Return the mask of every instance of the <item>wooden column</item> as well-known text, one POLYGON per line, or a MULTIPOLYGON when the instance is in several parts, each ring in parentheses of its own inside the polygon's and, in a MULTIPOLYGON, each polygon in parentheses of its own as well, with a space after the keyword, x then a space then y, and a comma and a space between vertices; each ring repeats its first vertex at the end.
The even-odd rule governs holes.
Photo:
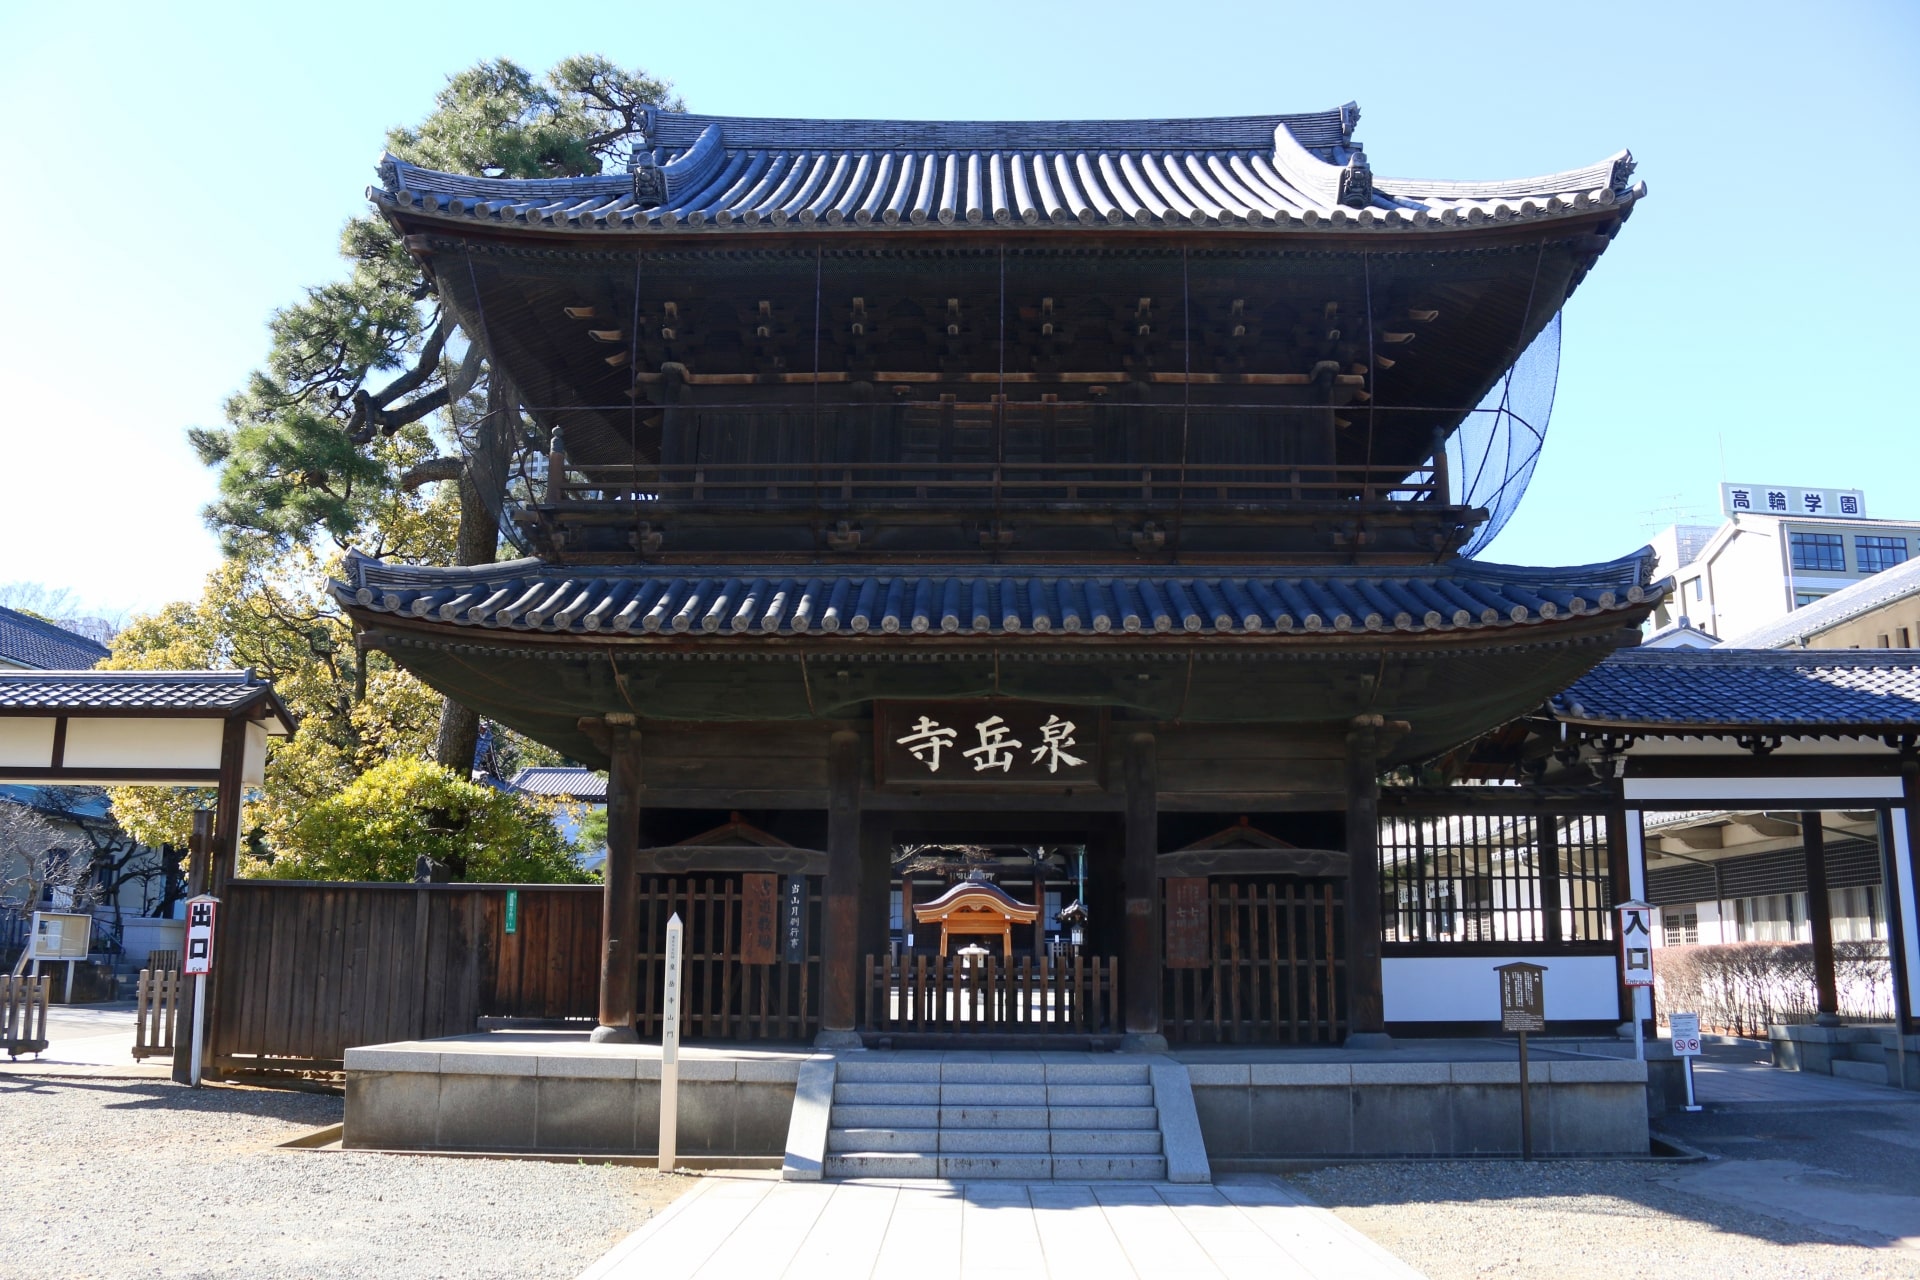
POLYGON ((598 1024, 591 1037, 597 1042, 637 1042, 639 913, 637 859, 640 819, 640 740, 632 714, 615 714, 606 716, 607 747, 610 757, 608 792, 608 845, 604 873, 602 944, 598 1024))
POLYGON ((1564 941, 1564 928, 1561 877, 1561 863, 1558 838, 1559 832, 1557 816, 1549 812, 1536 814, 1537 848, 1537 869, 1539 876, 1539 901, 1542 914, 1542 940, 1550 944, 1558 944, 1564 941))
POLYGON ((832 733, 828 748, 828 812, 827 859, 823 908, 821 1030, 815 1042, 824 1047, 853 1047, 861 1043, 855 1026, 859 964, 860 793, 858 734, 844 729, 832 733))
POLYGON ((1036 963, 1043 962, 1046 954, 1046 896, 1047 886, 1044 861, 1037 857, 1034 861, 1033 889, 1035 904, 1039 911, 1035 924, 1033 955, 1036 963))
POLYGON ((208 891, 217 897, 224 896, 226 886, 236 873, 246 742, 247 718, 235 717, 226 720, 223 725, 222 748, 214 812, 214 829, 210 855, 210 878, 208 891))
POLYGON ((1123 771, 1126 792, 1122 865, 1124 912, 1122 987, 1126 1033, 1130 1047, 1150 1048, 1165 1047, 1161 1031, 1162 985, 1162 941, 1160 887, 1157 873, 1158 837, 1156 740, 1151 732, 1135 732, 1126 738, 1123 771))
POLYGON ((1623 785, 1616 779, 1610 784, 1612 793, 1606 817, 1610 900, 1607 905, 1608 935, 1614 941, 1613 956, 1616 973, 1616 988, 1619 993, 1619 1016, 1623 1033, 1630 1037, 1636 1015, 1634 989, 1625 985, 1624 959, 1618 933, 1619 916, 1614 909, 1617 904, 1632 899, 1630 862, 1631 854, 1627 834, 1629 822, 1639 822, 1639 811, 1626 808, 1623 785))
POLYGON ((1378 715, 1355 717, 1347 737, 1347 780, 1346 848, 1349 864, 1347 895, 1346 980, 1350 1044, 1356 1039, 1384 1037, 1384 1022, 1378 841, 1379 811, 1378 769, 1386 721, 1378 715))
POLYGON ((1830 1026, 1839 1025, 1837 987, 1829 889, 1825 867, 1823 817, 1819 811, 1801 812, 1800 818, 1816 992, 1816 1024, 1830 1026))

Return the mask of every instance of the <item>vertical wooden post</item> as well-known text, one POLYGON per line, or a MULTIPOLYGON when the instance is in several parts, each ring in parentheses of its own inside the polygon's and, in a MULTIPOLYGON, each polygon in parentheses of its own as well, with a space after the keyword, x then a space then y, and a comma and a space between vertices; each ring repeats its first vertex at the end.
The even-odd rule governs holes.
MULTIPOLYGON (((1898 809, 1883 810, 1880 832, 1882 894, 1885 905, 1896 1029, 1910 1034, 1916 1017, 1914 1006, 1915 980, 1920 977, 1909 968, 1913 931, 1920 930, 1920 920, 1909 910, 1904 886, 1920 886, 1920 755, 1910 749, 1902 755, 1903 805, 1898 809), (1899 853, 1893 824, 1903 824, 1906 848, 1905 866, 1898 865, 1899 853)), ((1920 900, 1920 888, 1914 892, 1914 900, 1920 900)), ((1899 1064, 1904 1076, 1905 1062, 1899 1064)))
POLYGON ((210 892, 217 897, 224 897, 227 883, 234 877, 237 861, 247 726, 250 722, 244 716, 226 719, 223 726, 222 747, 215 803, 213 839, 210 854, 210 892))
MULTIPOLYGON (((1046 931, 1047 927, 1046 904, 1047 885, 1045 875, 1045 865, 1043 856, 1037 856, 1034 860, 1034 871, 1033 888, 1035 904, 1039 912, 1035 925, 1033 956, 1038 961, 1043 961, 1046 954, 1046 931)), ((1009 948, 1008 956, 1011 964, 1011 952, 1009 948)))
POLYGON ((1622 785, 1616 780, 1611 785, 1613 794, 1606 816, 1610 900, 1606 914, 1614 941, 1614 960, 1619 1001, 1620 1030, 1623 1035, 1630 1030, 1636 1018, 1636 990, 1625 985, 1624 959, 1617 933, 1618 917, 1613 905, 1635 898, 1631 888, 1630 849, 1627 834, 1628 823, 1639 821, 1639 812, 1626 807, 1622 785))
POLYGON ((639 909, 637 864, 640 818, 640 739, 631 713, 606 716, 610 763, 608 793, 608 847, 604 872, 602 946, 598 1022, 591 1039, 600 1042, 637 1042, 639 909))
POLYGON ((1157 749, 1154 734, 1143 731, 1128 735, 1123 766, 1126 791, 1122 875, 1125 920, 1123 936, 1123 993, 1127 1047, 1156 1050, 1166 1046, 1161 1031, 1162 997, 1162 940, 1160 890, 1158 876, 1157 749))
POLYGON ((1825 1026, 1839 1026, 1837 987, 1830 898, 1824 852, 1823 814, 1817 811, 1800 813, 1804 865, 1816 993, 1816 1023, 1825 1026))
POLYGON ((823 1047, 857 1047, 861 1042, 854 1028, 858 972, 860 848, 859 742, 857 734, 844 728, 831 734, 828 747, 828 779, 829 799, 826 872, 823 913, 821 1026, 815 1043, 823 1047))
POLYGON ((1537 838, 1537 871, 1539 878, 1539 903, 1542 914, 1542 940, 1551 944, 1564 942, 1564 929, 1558 821, 1556 815, 1550 812, 1541 812, 1535 815, 1537 838))
POLYGON ((1381 945, 1382 934, 1378 845, 1379 807, 1378 772, 1385 720, 1379 715, 1364 715, 1354 719, 1346 740, 1347 786, 1346 842, 1349 866, 1346 954, 1348 1043, 1385 1037, 1381 945))

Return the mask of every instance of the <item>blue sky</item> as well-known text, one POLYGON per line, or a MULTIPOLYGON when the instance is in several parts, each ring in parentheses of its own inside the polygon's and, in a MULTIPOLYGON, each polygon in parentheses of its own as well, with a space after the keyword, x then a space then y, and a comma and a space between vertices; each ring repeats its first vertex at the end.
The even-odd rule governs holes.
POLYGON ((1873 514, 1920 517, 1920 422, 1906 388, 1920 275, 1910 215, 1920 202, 1920 4, 1313 4, 622 4, 36 5, 0 0, 0 219, 8 249, 0 279, 0 579, 64 586, 98 610, 143 609, 193 594, 218 553, 197 515, 213 486, 184 443, 185 426, 218 420, 221 402, 263 355, 268 311, 337 272, 336 231, 361 204, 387 126, 420 118, 445 76, 481 57, 508 56, 539 70, 571 52, 597 52, 674 80, 693 109, 732 114, 922 118, 1148 117, 1309 110, 1359 100, 1362 140, 1378 173, 1443 177, 1515 177, 1573 167, 1631 147, 1652 193, 1567 309, 1560 395, 1543 462, 1525 503, 1488 558, 1537 563, 1575 563, 1625 554, 1674 518, 1713 518, 1721 478, 1865 489, 1873 514))

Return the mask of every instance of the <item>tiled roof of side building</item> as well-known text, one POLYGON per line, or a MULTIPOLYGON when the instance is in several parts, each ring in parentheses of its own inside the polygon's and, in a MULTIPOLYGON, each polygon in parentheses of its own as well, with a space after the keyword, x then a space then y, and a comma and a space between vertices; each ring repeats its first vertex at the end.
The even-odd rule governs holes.
POLYGON ((528 766, 518 771, 509 784, 515 791, 530 795, 571 800, 587 803, 600 803, 606 801, 608 781, 605 775, 583 767, 547 766, 528 766))
POLYGON ((1352 134, 1359 108, 1349 106, 1308 114, 1177 120, 1021 122, 824 121, 651 114, 633 172, 547 179, 488 178, 440 173, 386 156, 370 198, 392 213, 443 221, 599 232, 1001 226, 1044 229, 1118 225, 1140 228, 1199 226, 1284 231, 1433 229, 1564 216, 1633 202, 1646 193, 1625 150, 1589 166, 1540 177, 1492 183, 1376 177, 1352 134))
POLYGON ((1745 649, 1777 649, 1791 647, 1886 605, 1911 598, 1916 600, 1916 611, 1920 613, 1920 559, 1913 559, 1879 572, 1749 632, 1726 641, 1721 647, 1745 649))
POLYGON ((15 610, 0 607, 0 668, 10 664, 33 669, 54 669, 65 670, 90 668, 110 655, 109 650, 92 639, 15 610))
POLYGON ((1809 650, 1783 651, 1716 649, 1627 650, 1612 655, 1549 702, 1550 712, 1562 722, 1654 731, 1668 730, 1920 732, 1920 655, 1910 651, 1809 650))
POLYGON ((48 671, 0 671, 0 714, 67 715, 104 714, 222 716, 259 709, 290 734, 295 724, 268 682, 249 671, 48 671))
POLYGON ((528 560, 464 568, 421 568, 350 556, 346 581, 333 583, 334 596, 350 608, 483 630, 636 636, 802 634, 997 636, 1054 632, 1108 634, 1196 633, 1209 635, 1275 633, 1478 631, 1639 609, 1668 588, 1646 582, 1652 555, 1645 551, 1607 564, 1560 569, 1508 567, 1463 560, 1425 566, 1234 569, 981 566, 718 566, 699 571, 677 566, 566 567, 528 560))

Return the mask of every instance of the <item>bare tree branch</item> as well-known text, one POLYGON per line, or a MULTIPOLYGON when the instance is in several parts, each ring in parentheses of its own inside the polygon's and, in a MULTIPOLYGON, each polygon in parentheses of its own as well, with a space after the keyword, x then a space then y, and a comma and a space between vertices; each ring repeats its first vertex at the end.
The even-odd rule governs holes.
POLYGON ((460 477, 464 465, 460 459, 452 457, 435 457, 418 464, 407 471, 400 477, 400 488, 411 493, 426 484, 439 481, 454 480, 460 477))

